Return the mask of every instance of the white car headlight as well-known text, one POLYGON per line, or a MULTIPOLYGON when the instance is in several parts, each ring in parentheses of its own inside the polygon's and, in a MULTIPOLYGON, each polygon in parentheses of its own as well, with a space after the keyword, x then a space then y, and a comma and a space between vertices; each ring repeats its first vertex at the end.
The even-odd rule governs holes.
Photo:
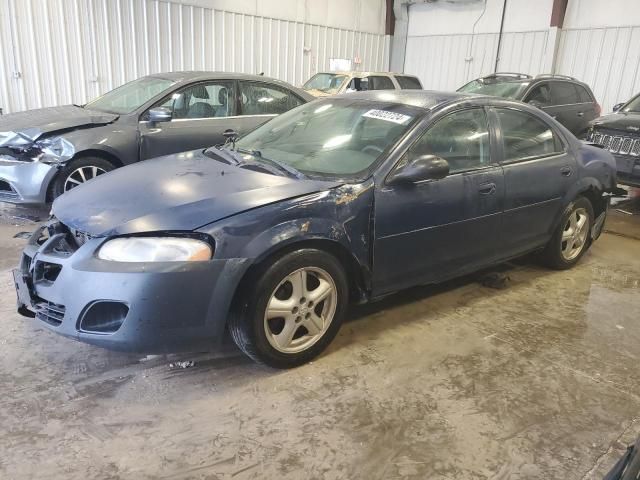
POLYGON ((98 259, 121 262, 166 262, 189 261, 206 261, 211 259, 213 251, 210 245, 203 241, 191 238, 175 237, 128 237, 109 240, 101 246, 97 254, 98 259))

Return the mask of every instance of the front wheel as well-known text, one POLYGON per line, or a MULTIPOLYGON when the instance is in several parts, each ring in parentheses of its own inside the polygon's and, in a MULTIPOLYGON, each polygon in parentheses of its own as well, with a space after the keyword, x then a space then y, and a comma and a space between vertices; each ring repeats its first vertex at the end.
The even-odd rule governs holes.
POLYGON ((233 339, 240 349, 257 362, 276 368, 290 368, 306 363, 322 352, 338 332, 347 306, 348 286, 345 273, 339 262, 334 256, 316 249, 301 249, 283 256, 257 274, 255 280, 246 285, 242 305, 229 321, 229 329, 233 339))
POLYGON ((543 252, 543 257, 547 264, 553 268, 560 269, 567 269, 576 264, 589 247, 591 243, 591 239, 590 234, 593 223, 593 209, 589 200, 584 197, 579 197, 569 205, 565 211, 561 221, 554 234, 543 252))
POLYGON ((59 171, 52 186, 51 192, 52 200, 73 188, 86 182, 115 168, 113 164, 103 158, 95 157, 84 157, 69 162, 59 171))

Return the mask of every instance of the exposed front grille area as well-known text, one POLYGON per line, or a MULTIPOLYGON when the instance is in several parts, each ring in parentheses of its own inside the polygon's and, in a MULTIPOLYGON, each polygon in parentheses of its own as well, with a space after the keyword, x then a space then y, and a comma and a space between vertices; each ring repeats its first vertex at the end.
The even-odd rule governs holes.
POLYGON ((36 312, 36 318, 45 322, 53 326, 59 326, 63 320, 65 312, 65 306, 56 304, 43 300, 41 300, 34 305, 36 312))
POLYGON ((590 142, 601 145, 612 153, 624 155, 640 156, 640 138, 624 135, 620 135, 613 133, 609 133, 598 131, 594 131, 589 138, 590 142))

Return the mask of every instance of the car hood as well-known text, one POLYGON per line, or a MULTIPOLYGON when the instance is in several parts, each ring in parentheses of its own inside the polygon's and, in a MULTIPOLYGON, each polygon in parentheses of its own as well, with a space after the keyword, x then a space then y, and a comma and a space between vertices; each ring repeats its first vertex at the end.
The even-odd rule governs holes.
POLYGON ((73 189, 55 200, 52 209, 53 216, 69 227, 98 237, 158 231, 189 231, 224 218, 255 208, 276 202, 329 189, 338 186, 338 182, 297 179, 259 172, 226 164, 211 158, 199 151, 193 151, 140 162, 108 173, 73 189))
POLYGON ((634 112, 621 112, 603 116, 596 119, 591 124, 596 127, 607 128, 624 131, 633 132, 640 132, 640 113, 634 112))
POLYGON ((39 137, 53 132, 95 125, 102 125, 110 123, 117 119, 118 115, 100 112, 86 109, 72 105, 38 109, 4 115, 0 116, 0 146, 18 146, 22 147, 36 141, 39 137))

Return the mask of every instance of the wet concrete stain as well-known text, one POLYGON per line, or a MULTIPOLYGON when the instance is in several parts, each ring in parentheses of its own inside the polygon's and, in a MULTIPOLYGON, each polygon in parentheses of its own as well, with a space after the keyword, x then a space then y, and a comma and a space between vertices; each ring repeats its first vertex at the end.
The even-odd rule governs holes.
MULTIPOLYGON (((0 479, 50 478, 55 479, 252 479, 256 478, 307 479, 600 479, 630 441, 640 433, 640 346, 640 240, 605 233, 576 269, 559 272, 546 270, 529 257, 496 269, 511 279, 504 290, 481 285, 482 275, 473 275, 438 286, 411 289, 372 304, 352 308, 348 320, 327 352, 312 363, 292 371, 275 371, 250 363, 229 341, 218 351, 187 355, 144 357, 107 351, 62 338, 15 313, 15 298, 8 270, 0 271, 0 390, 3 396, 0 411, 0 479), (168 364, 193 360, 191 369, 171 369, 168 364)), ((0 265, 12 264, 24 240, 14 239, 0 250, 0 265)), ((13 225, 0 225, 0 238, 8 237, 13 225)))

